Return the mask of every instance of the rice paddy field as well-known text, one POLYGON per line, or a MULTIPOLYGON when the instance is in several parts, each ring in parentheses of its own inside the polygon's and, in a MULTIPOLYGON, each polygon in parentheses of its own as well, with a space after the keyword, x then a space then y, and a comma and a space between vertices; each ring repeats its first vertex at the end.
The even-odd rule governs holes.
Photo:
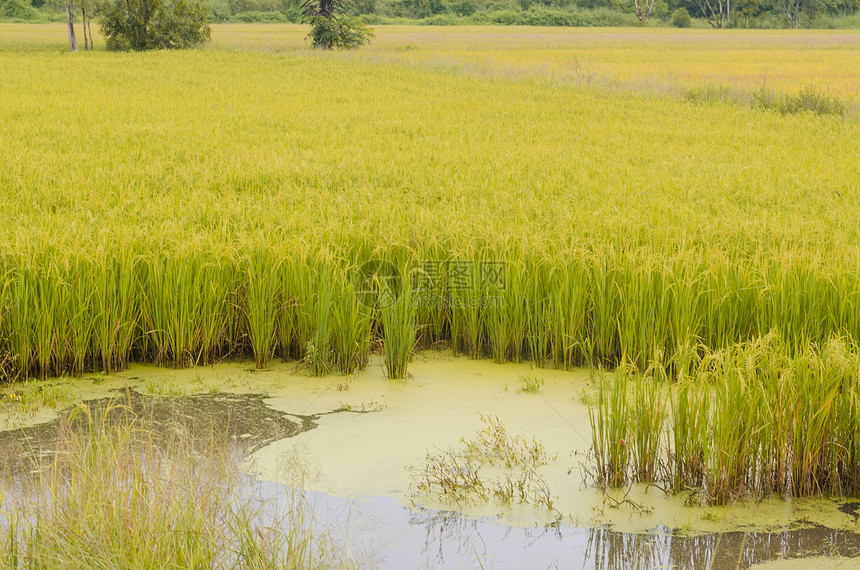
MULTIPOLYGON (((646 429, 616 401, 618 425, 595 421, 596 474, 605 483, 658 479, 656 465, 643 466, 617 447, 627 432, 639 428, 643 454, 658 455, 668 409, 692 456, 680 457, 681 440, 666 447, 664 481, 679 488, 704 487, 710 501, 722 503, 743 492, 858 495, 860 288, 860 35, 845 32, 379 27, 372 46, 349 54, 311 51, 302 26, 213 25, 212 43, 203 50, 138 54, 66 53, 63 26, 0 25, 0 144, 0 377, 8 380, 120 370, 134 361, 182 368, 225 358, 253 358, 260 369, 277 359, 302 362, 311 374, 354 373, 377 351, 390 378, 406 377, 414 352, 444 345, 463 355, 552 368, 615 367, 623 378, 658 377, 673 384, 671 396, 623 388, 638 408, 656 411, 646 429), (821 426, 816 440, 751 438, 757 426, 784 400, 813 424, 785 423, 795 435, 806 425, 821 426), (695 426, 733 421, 733 399, 744 401, 749 437, 739 442, 695 426), (726 448, 746 463, 718 464, 726 448)), ((611 408, 608 387, 599 409, 611 408)))

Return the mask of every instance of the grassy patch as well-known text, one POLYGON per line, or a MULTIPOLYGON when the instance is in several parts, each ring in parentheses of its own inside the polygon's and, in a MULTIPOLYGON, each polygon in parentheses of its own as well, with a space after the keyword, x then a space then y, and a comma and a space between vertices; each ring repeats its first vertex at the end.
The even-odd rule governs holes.
POLYGON ((629 366, 617 370, 614 383, 601 388, 597 403, 590 408, 593 438, 593 459, 589 467, 595 482, 618 487, 630 481, 655 482, 676 492, 695 490, 709 504, 724 504, 741 497, 795 496, 860 496, 860 473, 856 457, 860 431, 857 406, 860 401, 860 358, 843 339, 835 338, 825 344, 795 352, 774 333, 753 341, 717 351, 702 349, 688 376, 670 387, 664 387, 665 374, 659 366, 642 373, 629 366))
POLYGON ((298 493, 281 506, 262 503, 242 487, 249 483, 239 470, 241 459, 230 452, 228 444, 213 433, 202 454, 183 429, 158 438, 145 418, 135 417, 118 402, 96 415, 83 407, 63 425, 57 449, 51 455, 40 455, 15 478, 0 481, 0 559, 7 568, 52 567, 77 568, 110 567, 139 568, 166 567, 246 568, 299 567, 321 567, 331 563, 350 565, 324 534, 317 533, 310 524, 309 511, 298 493))
POLYGON ((460 449, 453 449, 441 454, 428 453, 422 465, 410 468, 415 496, 428 496, 460 505, 476 502, 496 501, 501 504, 522 503, 552 509, 553 503, 548 485, 538 473, 538 468, 555 459, 548 456, 542 445, 534 439, 530 441, 520 436, 510 436, 502 423, 495 417, 482 417, 485 426, 470 440, 462 440, 460 449))

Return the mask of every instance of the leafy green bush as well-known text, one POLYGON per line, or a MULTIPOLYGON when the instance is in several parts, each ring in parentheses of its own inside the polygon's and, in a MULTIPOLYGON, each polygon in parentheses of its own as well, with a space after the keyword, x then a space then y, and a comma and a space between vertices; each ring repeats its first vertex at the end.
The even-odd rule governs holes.
POLYGON ((365 44, 369 44, 370 40, 374 35, 372 29, 368 28, 360 18, 346 15, 342 15, 338 17, 311 16, 310 20, 311 30, 308 37, 312 40, 313 47, 323 49, 355 49, 365 44))
POLYGON ((671 17, 671 25, 678 28, 687 28, 691 27, 692 23, 692 19, 688 11, 684 8, 680 8, 674 12, 671 17))
POLYGON ((0 19, 22 21, 34 20, 37 16, 36 12, 29 3, 27 3, 22 0, 3 0, 0 4, 0 19))
POLYGON ((209 21, 215 23, 221 23, 228 22, 233 14, 228 0, 208 0, 209 16, 209 21))
POLYGON ((210 39, 210 29, 208 23, 208 7, 199 0, 116 0, 105 6, 101 29, 106 39, 106 49, 115 51, 189 48, 203 43, 210 39))

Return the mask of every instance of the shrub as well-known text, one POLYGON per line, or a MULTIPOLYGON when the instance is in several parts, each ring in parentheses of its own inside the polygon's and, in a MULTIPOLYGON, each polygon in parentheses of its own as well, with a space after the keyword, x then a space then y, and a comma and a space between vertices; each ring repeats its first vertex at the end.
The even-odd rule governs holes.
POLYGON ((22 0, 3 0, 0 4, 0 19, 5 19, 21 21, 25 21, 35 19, 37 15, 35 10, 27 3, 22 0))
POLYGON ((335 49, 355 49, 365 44, 369 44, 370 40, 374 35, 372 29, 368 28, 360 18, 352 16, 343 15, 338 17, 311 16, 311 31, 307 37, 311 38, 313 47, 330 50, 335 49))
POLYGON ((210 38, 207 6, 199 0, 116 0, 105 8, 101 29, 106 38, 106 49, 115 51, 189 48, 203 43, 210 38))
POLYGON ((674 12, 671 17, 671 25, 678 28, 687 28, 691 27, 692 23, 692 19, 688 11, 684 8, 680 8, 674 12))

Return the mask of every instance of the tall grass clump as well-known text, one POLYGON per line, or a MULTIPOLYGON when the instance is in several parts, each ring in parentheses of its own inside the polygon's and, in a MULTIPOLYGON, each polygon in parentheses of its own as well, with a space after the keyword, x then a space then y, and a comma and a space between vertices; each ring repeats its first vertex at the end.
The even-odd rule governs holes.
POLYGON ((238 470, 242 458, 214 433, 200 442, 181 430, 157 431, 151 420, 134 414, 117 402, 96 413, 82 406, 61 425, 57 447, 53 454, 40 454, 16 476, 5 476, 0 487, 0 557, 4 568, 142 568, 165 567, 226 568, 321 567, 334 562, 350 565, 349 558, 324 534, 313 527, 309 508, 298 493, 281 505, 265 503, 249 492, 251 480, 238 470))
POLYGON ((775 110, 783 114, 793 114, 807 112, 819 115, 845 116, 848 107, 842 99, 835 95, 827 93, 813 86, 807 86, 795 93, 786 93, 775 91, 765 85, 753 93, 753 107, 768 110, 775 110))
POLYGON ((416 310, 413 291, 411 285, 411 280, 407 278, 402 280, 396 300, 388 306, 380 307, 379 311, 383 332, 382 339, 385 371, 389 379, 400 379, 406 377, 408 363, 418 342, 416 324, 416 310))
POLYGON ((247 278, 244 305, 244 311, 247 322, 247 329, 257 369, 265 368, 275 352, 277 315, 281 300, 280 275, 278 258, 268 248, 261 248, 252 252, 247 260, 246 271, 247 278))
POLYGON ((618 369, 612 391, 602 386, 596 405, 590 409, 594 448, 593 474, 596 483, 617 485, 627 480, 657 481, 676 492, 695 490, 711 504, 724 504, 740 497, 794 496, 860 496, 857 450, 860 424, 857 418, 860 389, 860 357, 843 338, 835 337, 826 343, 795 352, 775 332, 753 340, 716 351, 705 351, 691 368, 691 374, 661 393, 665 372, 661 366, 653 366, 643 373, 631 366, 618 369), (633 461, 628 461, 628 451, 632 440, 633 461))
POLYGON ((630 478, 629 469, 630 451, 631 407, 627 392, 627 377, 620 369, 615 375, 611 386, 607 386, 608 382, 601 382, 598 393, 597 404, 589 408, 589 417, 592 431, 594 478, 599 484, 617 487, 622 485, 630 478))

